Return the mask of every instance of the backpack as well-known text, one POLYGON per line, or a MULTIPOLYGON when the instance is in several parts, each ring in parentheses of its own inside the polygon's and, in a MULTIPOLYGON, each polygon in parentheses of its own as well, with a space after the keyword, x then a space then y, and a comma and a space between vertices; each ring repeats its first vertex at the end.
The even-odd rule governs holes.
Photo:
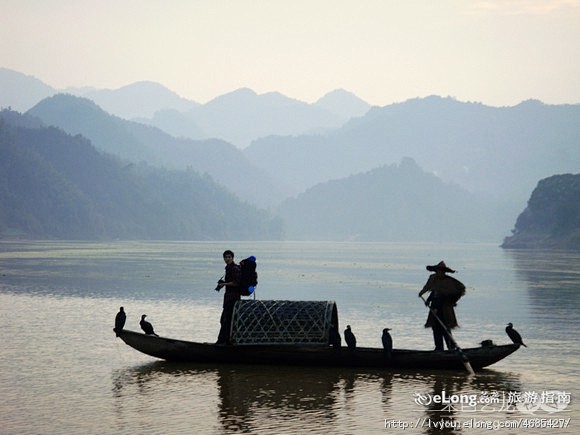
POLYGON ((241 273, 239 291, 241 296, 250 296, 254 291, 257 284, 256 259, 253 255, 240 262, 241 273))

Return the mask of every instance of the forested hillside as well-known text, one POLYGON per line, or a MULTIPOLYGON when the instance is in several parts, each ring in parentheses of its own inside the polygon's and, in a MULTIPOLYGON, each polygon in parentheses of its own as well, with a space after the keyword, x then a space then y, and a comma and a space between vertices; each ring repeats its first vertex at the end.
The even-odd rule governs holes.
POLYGON ((513 235, 505 239, 502 248, 551 248, 580 250, 580 174, 557 175, 541 180, 533 192, 524 211, 519 215, 513 231, 513 235))
POLYGON ((287 237, 319 240, 406 241, 493 241, 504 217, 496 212, 502 205, 495 200, 472 194, 457 185, 446 183, 432 174, 425 173, 411 158, 404 158, 400 164, 388 165, 363 173, 317 185, 296 198, 286 201, 279 209, 279 215, 285 217, 287 237))
POLYGON ((243 199, 261 207, 269 206, 287 192, 287 188, 271 176, 248 160, 240 150, 223 140, 211 139, 199 141, 175 138, 157 128, 130 121, 108 114, 93 102, 85 98, 80 98, 69 95, 59 94, 44 100, 31 109, 28 113, 42 120, 45 124, 60 127, 66 132, 73 135, 80 134, 88 138, 97 149, 133 162, 145 162, 151 165, 181 170, 190 167, 200 173, 208 173, 214 179, 243 199))
POLYGON ((71 136, 54 127, 39 127, 39 121, 5 110, 0 115, 0 237, 15 236, 41 238, 95 239, 125 238, 140 239, 188 239, 203 240, 278 239, 281 235, 281 225, 265 212, 241 201, 207 176, 202 176, 193 171, 170 171, 139 164, 128 163, 101 153, 82 135, 71 136))
MULTIPOLYGON (((484 241, 499 244, 513 224, 538 180, 558 173, 577 172, 580 132, 580 105, 551 106, 531 100, 512 107, 498 108, 433 96, 371 109, 365 116, 352 120, 341 128, 312 135, 262 138, 243 151, 222 140, 193 140, 173 137, 159 129, 110 115, 89 99, 60 94, 42 101, 26 113, 39 118, 42 123, 60 128, 72 136, 83 135, 95 149, 132 164, 130 170, 143 184, 144 169, 158 176, 160 172, 147 167, 160 167, 182 171, 188 168, 191 177, 206 173, 223 187, 220 192, 230 191, 244 201, 275 212, 288 239, 361 240, 395 240, 484 241), (408 156, 414 164, 398 165, 408 156), (434 194, 433 185, 446 193, 434 194)), ((184 206, 180 202, 167 220, 176 219, 184 206)), ((156 189, 150 186, 145 196, 155 198, 156 189)), ((155 205, 163 208, 170 199, 163 197, 155 205)), ((222 221, 209 219, 208 226, 222 221)), ((263 230, 262 239, 271 232, 263 230)), ((161 233, 157 225, 154 234, 161 233)))
POLYGON ((383 107, 372 108, 364 117, 354 119, 341 128, 319 135, 262 138, 243 151, 252 162, 300 191, 326 181, 368 171, 383 165, 393 164, 408 156, 427 172, 437 174, 443 181, 457 183, 470 192, 485 192, 520 202, 517 212, 539 180, 557 173, 574 172, 580 159, 580 105, 547 105, 537 101, 527 101, 513 107, 495 108, 481 104, 460 102, 453 99, 433 96, 383 107))

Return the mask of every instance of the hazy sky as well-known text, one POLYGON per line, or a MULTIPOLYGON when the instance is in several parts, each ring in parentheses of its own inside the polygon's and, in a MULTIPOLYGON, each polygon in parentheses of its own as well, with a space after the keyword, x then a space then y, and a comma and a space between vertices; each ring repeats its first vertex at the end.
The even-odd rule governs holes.
POLYGON ((243 86, 260 93, 278 91, 290 97, 312 102, 333 89, 342 88, 351 91, 371 104, 380 105, 433 94, 498 106, 516 104, 525 99, 536 98, 548 103, 580 103, 580 0, 283 0, 226 1, 211 0, 0 0, 0 66, 34 76, 56 88, 88 86, 114 89, 141 80, 158 82, 185 97, 202 103, 243 86))

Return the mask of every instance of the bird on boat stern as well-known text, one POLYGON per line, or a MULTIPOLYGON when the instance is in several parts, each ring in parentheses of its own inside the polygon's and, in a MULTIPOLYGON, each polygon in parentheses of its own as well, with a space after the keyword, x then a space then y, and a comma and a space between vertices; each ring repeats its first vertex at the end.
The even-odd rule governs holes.
POLYGON ((126 314, 124 311, 124 307, 121 306, 120 309, 115 318, 115 325, 114 332, 115 332, 117 337, 118 337, 120 332, 123 330, 126 320, 126 314))
POLYGON ((521 335, 513 328, 513 324, 512 323, 508 323, 506 328, 505 329, 506 332, 509 337, 512 341, 513 343, 522 345, 527 348, 527 345, 523 343, 523 341, 521 335))

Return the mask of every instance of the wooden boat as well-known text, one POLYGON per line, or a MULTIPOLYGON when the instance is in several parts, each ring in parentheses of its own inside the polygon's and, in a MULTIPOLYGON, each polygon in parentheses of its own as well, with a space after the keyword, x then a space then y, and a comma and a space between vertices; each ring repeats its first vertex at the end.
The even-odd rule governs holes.
POLYGON ((338 344, 338 311, 334 301, 283 301, 241 300, 236 303, 233 314, 230 338, 232 345, 222 345, 192 342, 150 335, 124 330, 116 333, 126 344, 141 352, 154 357, 170 361, 220 364, 224 363, 247 364, 292 365, 334 367, 454 370, 465 370, 463 357, 469 360, 473 369, 480 369, 496 363, 518 349, 520 345, 514 344, 497 346, 489 343, 479 348, 462 349, 462 355, 456 351, 432 351, 393 349, 389 354, 384 349, 360 347, 351 350, 338 344))
MULTIPOLYGON (((449 370, 465 370, 464 365, 459 355, 453 351, 434 351, 394 349, 389 356, 383 349, 360 347, 352 351, 345 347, 337 349, 330 346, 288 345, 258 345, 228 346, 205 343, 199 343, 148 335, 123 329, 118 335, 126 344, 147 355, 169 361, 201 363, 291 365, 367 368, 418 369, 449 370)), ((498 362, 517 350, 520 346, 516 344, 506 344, 463 349, 464 353, 475 371, 498 362)))

